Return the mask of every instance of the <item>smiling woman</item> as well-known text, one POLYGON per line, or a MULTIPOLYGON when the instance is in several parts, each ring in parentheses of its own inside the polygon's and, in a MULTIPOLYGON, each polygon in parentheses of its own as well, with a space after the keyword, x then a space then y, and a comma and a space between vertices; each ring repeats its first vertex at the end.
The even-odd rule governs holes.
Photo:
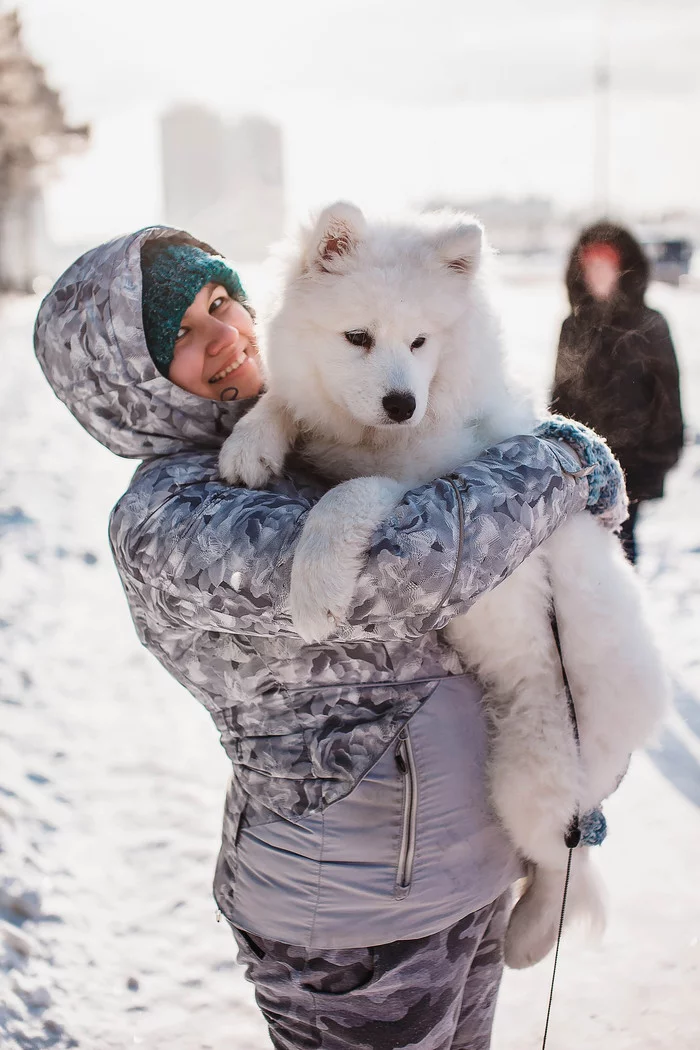
POLYGON ((191 393, 204 397, 225 401, 254 396, 260 391, 261 381, 253 318, 246 307, 231 297, 223 286, 210 282, 200 290, 183 316, 176 338, 173 359, 168 375, 172 382, 191 393))
MULTIPOLYGON (((170 228, 150 227, 98 246, 72 264, 43 302, 35 326, 36 355, 55 392, 90 434, 117 454, 144 460, 109 518, 112 551, 139 640, 209 712, 231 763, 214 889, 217 904, 232 930, 276 1046, 316 1050, 322 1030, 324 1050, 470 1047, 487 1050, 500 978, 511 883, 521 871, 520 861, 490 808, 486 784, 487 729, 479 686, 435 630, 504 578, 562 522, 597 498, 614 514, 624 490, 583 473, 574 450, 535 436, 515 436, 444 477, 408 492, 367 545, 350 616, 325 643, 307 645, 295 629, 289 611, 292 564, 304 523, 327 491, 327 483, 292 458, 281 475, 267 480, 264 491, 226 484, 219 474, 218 453, 229 432, 247 419, 259 382, 252 315, 235 271, 208 246, 170 228)), ((606 447, 581 426, 586 457, 606 480, 615 468, 606 447)), ((339 356, 368 356, 335 332, 339 356)), ((175 924, 157 943, 180 944, 183 929, 175 924)), ((343 545, 349 523, 337 520, 336 542, 343 545)), ((426 335, 417 322, 407 333, 414 344, 426 335)))
POLYGON ((254 324, 254 313, 248 304, 237 274, 224 259, 209 252, 206 245, 199 246, 174 237, 147 241, 142 250, 143 294, 142 299, 144 328, 149 353, 160 372, 178 386, 192 394, 212 400, 230 401, 257 396, 262 386, 254 324))

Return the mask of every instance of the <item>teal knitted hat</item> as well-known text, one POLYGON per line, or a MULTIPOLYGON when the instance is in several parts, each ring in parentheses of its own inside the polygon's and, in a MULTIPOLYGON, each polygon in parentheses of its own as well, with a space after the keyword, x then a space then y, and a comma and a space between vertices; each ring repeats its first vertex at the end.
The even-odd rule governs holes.
POLYGON ((167 378, 173 358, 177 334, 183 316, 200 290, 210 282, 222 285, 234 300, 245 303, 245 293, 237 274, 223 258, 208 253, 192 244, 174 244, 165 242, 162 247, 155 238, 145 244, 141 254, 142 282, 142 313, 144 332, 149 353, 159 371, 167 378))

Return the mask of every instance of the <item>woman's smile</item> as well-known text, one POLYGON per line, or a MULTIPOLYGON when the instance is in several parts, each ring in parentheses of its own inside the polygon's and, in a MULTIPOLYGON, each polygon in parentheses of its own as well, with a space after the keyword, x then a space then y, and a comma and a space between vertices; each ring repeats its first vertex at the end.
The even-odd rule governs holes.
POLYGON ((222 380, 248 362, 249 359, 246 350, 241 349, 236 351, 225 367, 215 373, 212 377, 208 379, 208 384, 214 384, 222 380))
POLYGON ((183 316, 175 345, 173 360, 168 375, 172 382, 191 393, 215 400, 232 400, 254 397, 259 393, 262 385, 253 317, 244 304, 232 298, 222 286, 211 283, 201 289, 183 316))

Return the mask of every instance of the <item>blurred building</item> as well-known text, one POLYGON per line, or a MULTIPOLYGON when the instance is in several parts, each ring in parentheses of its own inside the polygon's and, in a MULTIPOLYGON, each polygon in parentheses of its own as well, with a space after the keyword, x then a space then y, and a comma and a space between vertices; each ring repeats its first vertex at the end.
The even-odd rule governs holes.
MULTIPOLYGON (((538 257, 547 265, 556 265, 562 273, 570 250, 583 228, 602 217, 589 208, 566 212, 558 211, 548 199, 532 197, 518 199, 493 197, 481 199, 435 198, 423 206, 430 211, 446 207, 460 210, 476 216, 484 224, 489 243, 503 255, 538 257)), ((626 222, 642 243, 650 261, 652 279, 674 284, 697 282, 693 269, 694 245, 700 244, 700 216, 683 212, 640 218, 612 216, 618 221, 626 222)), ((530 273, 538 273, 532 258, 530 273)))
POLYGON ((222 199, 225 187, 225 130, 222 120, 215 114, 202 107, 191 105, 183 105, 169 111, 161 117, 161 141, 164 177, 163 182, 165 213, 170 224, 187 228, 194 216, 205 208, 208 201, 222 199))
POLYGON ((277 125, 261 117, 249 117, 228 125, 216 114, 199 105, 178 105, 162 115, 161 128, 165 213, 167 223, 186 229, 235 260, 258 261, 265 257, 270 247, 284 233, 284 186, 281 131, 277 125))
POLYGON ((490 244, 500 252, 509 253, 528 254, 558 247, 561 240, 558 220, 550 199, 530 196, 517 199, 498 197, 468 200, 441 198, 430 200, 425 206, 426 210, 437 210, 444 207, 455 208, 475 216, 484 224, 490 244))

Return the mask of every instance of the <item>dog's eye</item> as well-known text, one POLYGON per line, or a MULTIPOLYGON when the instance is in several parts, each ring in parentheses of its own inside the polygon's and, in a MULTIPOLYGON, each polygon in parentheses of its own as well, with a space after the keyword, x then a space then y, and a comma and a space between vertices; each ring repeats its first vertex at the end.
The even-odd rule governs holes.
POLYGON ((344 336, 348 342, 355 346, 359 346, 369 350, 373 347, 374 343, 373 339, 369 332, 365 330, 344 331, 344 336))
POLYGON ((425 344, 426 340, 426 336, 419 336, 410 344, 410 348, 412 351, 421 348, 425 344))

